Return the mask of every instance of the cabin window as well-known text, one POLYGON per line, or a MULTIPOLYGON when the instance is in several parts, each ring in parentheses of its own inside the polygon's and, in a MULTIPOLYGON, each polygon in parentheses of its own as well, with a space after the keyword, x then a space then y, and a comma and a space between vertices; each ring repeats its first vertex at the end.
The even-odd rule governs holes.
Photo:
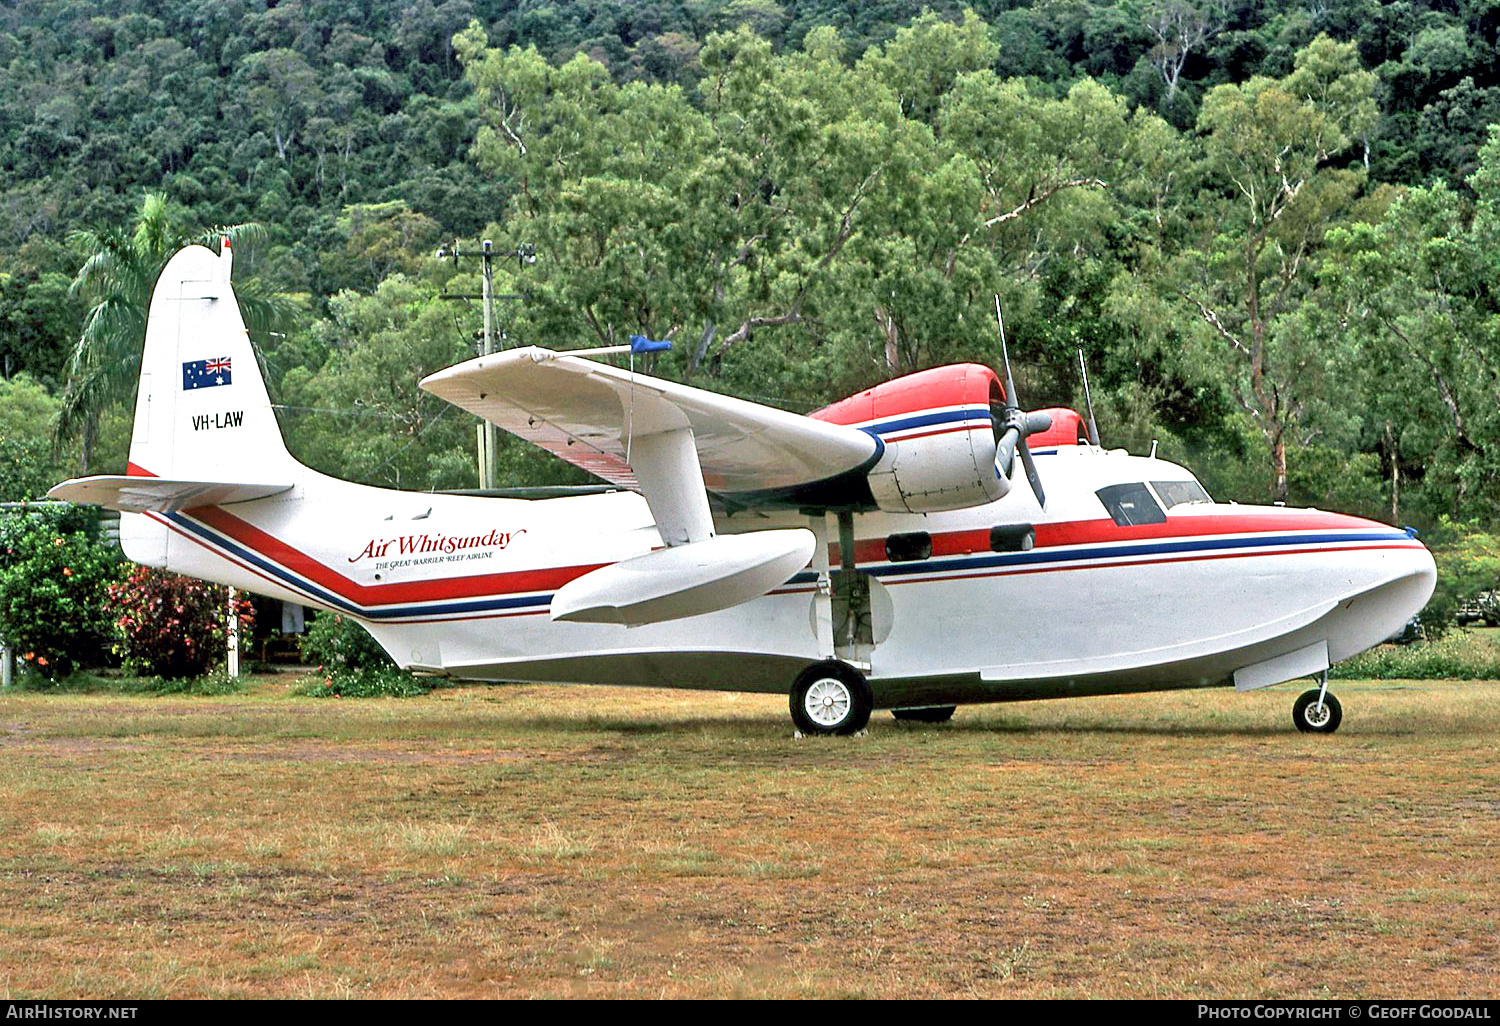
POLYGON ((1118 526, 1131 526, 1166 522, 1166 516, 1144 483, 1132 483, 1104 487, 1095 493, 1118 526))
POLYGON ((932 543, 930 534, 926 532, 912 532, 891 535, 886 538, 885 548, 888 561, 895 562, 918 561, 930 558, 932 554, 932 543))
POLYGON ((1012 552, 1029 550, 1034 547, 1035 535, 1032 525, 1026 524, 996 526, 990 530, 990 547, 993 552, 1012 552))
POLYGON ((1152 481, 1151 485, 1164 506, 1169 510, 1179 505, 1205 503, 1211 503, 1212 499, 1200 483, 1195 480, 1190 479, 1183 481, 1152 481))

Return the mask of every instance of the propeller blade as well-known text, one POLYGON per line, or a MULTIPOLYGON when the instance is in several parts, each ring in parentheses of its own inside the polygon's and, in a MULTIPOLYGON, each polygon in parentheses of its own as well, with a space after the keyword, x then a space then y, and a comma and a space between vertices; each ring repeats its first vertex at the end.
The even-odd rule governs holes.
POLYGON ((996 447, 996 464, 1002 476, 1008 480, 1011 474, 1017 447, 1021 440, 1021 435, 1018 427, 1012 425, 1004 428, 999 436, 996 447))
POLYGON ((1045 494, 1028 445, 1023 436, 1019 443, 1019 450, 1028 479, 1040 506, 1045 507, 1045 494))
POLYGON ((999 296, 993 296, 1002 349, 1002 357, 1005 379, 1006 403, 1002 432, 996 446, 997 465, 1008 479, 1013 466, 1015 453, 1019 451, 1028 480, 1039 504, 1045 508, 1045 493, 1026 440, 1027 435, 1049 429, 1052 421, 1046 414, 1026 413, 1020 409, 1009 359, 999 296))

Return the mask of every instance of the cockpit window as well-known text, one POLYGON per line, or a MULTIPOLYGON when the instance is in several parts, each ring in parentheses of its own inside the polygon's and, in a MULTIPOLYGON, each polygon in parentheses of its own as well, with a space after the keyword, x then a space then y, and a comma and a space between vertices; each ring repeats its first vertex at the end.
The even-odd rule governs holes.
POLYGON ((1203 487, 1195 480, 1190 479, 1182 481, 1152 481, 1151 485, 1164 506, 1169 510, 1179 505, 1201 503, 1211 503, 1212 499, 1203 487))
POLYGON ((1098 490, 1096 494, 1118 526, 1131 526, 1166 522, 1166 516, 1144 483, 1130 483, 1105 487, 1098 490))

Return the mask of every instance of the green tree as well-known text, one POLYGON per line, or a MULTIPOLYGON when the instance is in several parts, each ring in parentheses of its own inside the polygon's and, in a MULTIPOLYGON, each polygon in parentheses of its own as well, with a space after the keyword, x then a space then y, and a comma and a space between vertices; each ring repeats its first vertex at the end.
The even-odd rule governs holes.
POLYGON ((320 368, 292 367, 282 379, 281 390, 286 410, 288 444, 299 459, 329 474, 374 485, 409 489, 474 487, 477 481, 474 454, 476 420, 416 387, 421 377, 473 356, 472 326, 453 305, 438 298, 437 286, 396 274, 384 279, 371 296, 347 291, 330 301, 329 318, 313 324, 308 333, 313 348, 328 353, 320 368))
POLYGON ((1413 189, 1392 203, 1378 223, 1355 225, 1330 235, 1339 257, 1324 272, 1324 280, 1342 304, 1343 327, 1354 348, 1347 372, 1360 383, 1360 403, 1377 421, 1386 464, 1392 517, 1398 512, 1403 478, 1425 518, 1494 521, 1500 498, 1500 338, 1500 315, 1495 312, 1494 297, 1500 293, 1500 261, 1494 257, 1495 240, 1500 236, 1500 143, 1493 139, 1481 152, 1479 170, 1469 179, 1479 201, 1474 205, 1445 184, 1413 189))
POLYGON ((0 377, 8 377, 19 372, 29 372, 35 379, 55 383, 60 374, 67 351, 72 324, 76 324, 77 308, 69 297, 69 279, 56 271, 33 274, 0 272, 0 377))
POLYGON ((372 289, 393 273, 416 274, 431 258, 432 252, 442 240, 442 228, 434 219, 411 209, 405 201, 397 200, 376 204, 359 204, 346 206, 334 226, 335 233, 345 239, 344 253, 325 258, 325 266, 333 275, 355 287, 372 289))
POLYGON ((1298 305, 1307 292, 1324 233, 1336 219, 1348 213, 1362 186, 1362 174, 1326 165, 1374 121, 1374 76, 1360 69, 1353 48, 1322 37, 1297 54, 1296 71, 1280 81, 1257 77, 1244 85, 1217 86, 1204 100, 1199 118, 1209 173, 1224 185, 1200 243, 1176 256, 1164 280, 1208 330, 1200 339, 1217 352, 1230 391, 1262 435, 1271 478, 1271 498, 1284 501, 1289 495, 1287 451, 1293 428, 1320 378, 1325 355, 1294 320, 1298 305))
POLYGON ((674 87, 611 84, 604 66, 581 55, 556 68, 534 50, 491 50, 476 27, 456 42, 485 119, 474 153, 485 171, 520 184, 503 228, 513 242, 535 242, 534 301, 526 306, 529 337, 615 339, 636 331, 680 342, 667 366, 683 374, 720 374, 722 387, 808 406, 885 376, 951 358, 988 357, 994 346, 991 293, 1009 278, 1018 292, 1033 289, 1037 268, 1053 257, 1097 251, 1114 212, 1109 188, 1130 164, 1146 118, 1132 119, 1122 100, 1088 81, 1058 99, 995 76, 989 27, 972 15, 951 23, 929 13, 851 65, 836 30, 810 31, 801 52, 776 55, 768 41, 746 28, 711 36, 702 51, 698 105, 674 87))
POLYGON ((24 373, 7 380, 0 379, 0 501, 11 502, 40 498, 63 476, 50 442, 50 431, 60 403, 45 389, 24 373))

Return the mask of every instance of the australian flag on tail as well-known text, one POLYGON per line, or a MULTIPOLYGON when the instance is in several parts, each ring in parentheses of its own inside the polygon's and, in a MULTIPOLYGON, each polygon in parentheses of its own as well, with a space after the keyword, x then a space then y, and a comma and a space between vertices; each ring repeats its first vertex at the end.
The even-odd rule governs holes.
POLYGON ((185 391, 231 384, 231 359, 227 357, 182 362, 182 386, 185 391))

